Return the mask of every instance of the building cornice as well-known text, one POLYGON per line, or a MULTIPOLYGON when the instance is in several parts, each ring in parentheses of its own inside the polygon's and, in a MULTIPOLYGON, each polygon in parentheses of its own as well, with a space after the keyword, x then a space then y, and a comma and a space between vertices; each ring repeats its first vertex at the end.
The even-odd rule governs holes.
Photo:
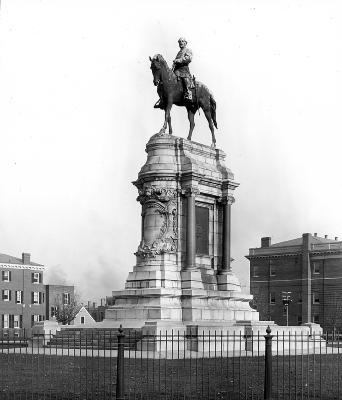
POLYGON ((245 257, 250 260, 253 259, 269 259, 273 258, 292 257, 296 257, 301 256, 301 253, 297 253, 291 253, 273 254, 266 254, 250 255, 246 255, 245 257))
POLYGON ((20 264, 4 263, 0 263, 0 268, 13 269, 30 270, 41 271, 45 271, 45 266, 41 265, 40 266, 30 265, 20 264))

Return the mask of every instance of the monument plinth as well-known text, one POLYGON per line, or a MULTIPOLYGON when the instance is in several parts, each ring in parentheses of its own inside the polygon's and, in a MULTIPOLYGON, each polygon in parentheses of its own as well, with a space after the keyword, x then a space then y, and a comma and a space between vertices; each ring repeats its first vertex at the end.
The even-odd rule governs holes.
POLYGON ((138 175, 138 179, 133 184, 137 187, 139 194, 137 199, 142 205, 141 223, 141 241, 136 252, 136 264, 128 276, 124 290, 112 292, 116 303, 106 311, 105 324, 139 328, 146 326, 171 327, 185 330, 188 325, 205 328, 216 327, 222 329, 227 326, 241 325, 241 321, 259 321, 258 312, 250 308, 249 302, 253 296, 241 293, 240 285, 231 268, 230 234, 231 230, 231 207, 234 201, 234 191, 238 186, 231 171, 225 164, 226 153, 218 149, 170 135, 157 135, 151 137, 146 147, 147 160, 138 175))

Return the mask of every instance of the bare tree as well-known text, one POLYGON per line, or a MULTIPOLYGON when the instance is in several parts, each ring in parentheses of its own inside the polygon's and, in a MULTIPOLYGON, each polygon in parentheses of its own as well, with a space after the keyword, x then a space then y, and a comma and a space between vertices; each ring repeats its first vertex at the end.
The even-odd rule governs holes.
POLYGON ((69 295, 66 299, 64 295, 58 294, 55 299, 54 306, 54 312, 56 320, 64 325, 68 325, 74 319, 80 308, 80 304, 78 298, 79 298, 77 294, 69 295))

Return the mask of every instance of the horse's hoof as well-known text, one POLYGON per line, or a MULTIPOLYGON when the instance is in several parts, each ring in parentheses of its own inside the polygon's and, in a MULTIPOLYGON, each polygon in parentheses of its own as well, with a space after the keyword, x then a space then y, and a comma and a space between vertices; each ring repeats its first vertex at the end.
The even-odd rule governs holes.
POLYGON ((191 136, 189 136, 188 135, 187 140, 191 141, 191 136))
POLYGON ((211 145, 211 148, 215 149, 216 148, 216 144, 214 141, 211 145))
POLYGON ((165 129, 161 129, 158 133, 158 135, 164 135, 165 133, 165 129))

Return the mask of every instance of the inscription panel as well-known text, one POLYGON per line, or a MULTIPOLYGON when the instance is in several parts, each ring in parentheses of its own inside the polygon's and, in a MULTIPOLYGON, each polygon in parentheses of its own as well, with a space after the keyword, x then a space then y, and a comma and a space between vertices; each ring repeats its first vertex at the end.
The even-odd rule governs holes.
POLYGON ((197 206, 195 207, 196 217, 196 254, 209 255, 209 210, 207 207, 197 206))

